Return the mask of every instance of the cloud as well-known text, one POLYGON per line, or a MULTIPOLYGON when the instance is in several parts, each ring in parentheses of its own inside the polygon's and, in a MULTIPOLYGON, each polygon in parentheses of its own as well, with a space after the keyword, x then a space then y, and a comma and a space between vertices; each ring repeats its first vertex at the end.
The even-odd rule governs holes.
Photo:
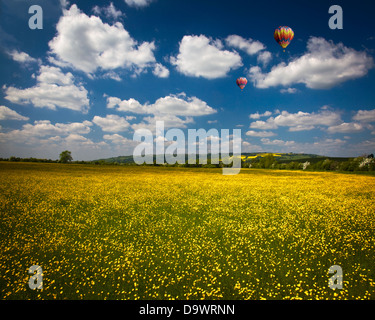
POLYGON ((133 120, 137 118, 134 116, 125 116, 125 119, 128 120, 133 120))
MULTIPOLYGON (((115 133, 116 134, 107 134, 103 135, 103 139, 109 144, 110 148, 105 154, 104 152, 103 158, 108 158, 109 156, 108 152, 110 152, 115 156, 119 154, 124 155, 129 155, 133 154, 134 147, 136 147, 139 143, 140 142, 129 139, 119 134, 115 133)), ((96 156, 96 159, 98 159, 98 156, 96 156)))
POLYGON ((372 139, 366 140, 356 145, 356 149, 354 150, 358 150, 357 153, 358 155, 358 152, 365 153, 365 154, 369 152, 369 150, 374 150, 375 148, 375 140, 374 138, 372 139), (359 151, 360 150, 362 151, 359 151))
POLYGON ((15 50, 12 51, 8 53, 14 61, 24 64, 37 63, 41 64, 41 60, 39 59, 32 58, 29 54, 15 50))
POLYGON ((27 117, 25 117, 19 114, 15 111, 5 106, 0 106, 0 120, 15 120, 26 121, 30 119, 27 117))
POLYGON ((249 69, 249 77, 257 88, 267 88, 280 85, 287 86, 298 83, 304 83, 308 88, 315 89, 328 89, 346 81, 362 77, 367 74, 369 69, 373 68, 374 64, 373 58, 364 52, 360 52, 344 46, 342 43, 336 44, 323 38, 311 37, 308 42, 307 47, 307 52, 302 56, 293 60, 287 64, 283 62, 278 65, 273 67, 269 73, 263 73, 258 65, 249 69))
POLYGON ((91 145, 93 144, 92 140, 88 139, 88 138, 78 134, 69 134, 64 140, 70 144, 75 143, 77 143, 81 145, 91 145))
POLYGON ((289 128, 290 133, 291 132, 306 131, 307 131, 315 129, 315 126, 311 125, 295 125, 297 126, 293 126, 289 128))
POLYGON ((267 138, 262 138, 261 141, 263 144, 268 145, 285 146, 291 146, 295 144, 297 142, 293 141, 286 141, 278 139, 272 140, 271 140, 267 138))
POLYGON ((104 7, 94 6, 92 10, 95 14, 99 15, 103 14, 105 16, 109 19, 113 19, 116 20, 122 16, 125 15, 119 10, 117 10, 113 4, 113 2, 109 2, 111 3, 106 7, 104 7))
POLYGON ((67 0, 60 0, 60 4, 62 9, 66 9, 70 4, 71 3, 67 0))
POLYGON ((353 133, 362 131, 364 128, 362 124, 358 123, 345 123, 345 122, 338 125, 329 127, 327 130, 330 133, 353 133))
POLYGON ((68 150, 72 151, 74 160, 83 159, 97 159, 101 157, 107 157, 110 151, 106 142, 104 141, 95 142, 83 135, 90 133, 92 124, 90 121, 67 123, 52 123, 48 120, 39 120, 31 124, 22 125, 22 129, 14 130, 4 133, 0 133, 1 150, 5 156, 9 156, 14 155, 24 157, 33 157, 40 158, 42 154, 44 158, 48 158, 56 159, 62 150, 68 150))
POLYGON ((264 151, 263 147, 256 145, 244 140, 242 140, 242 152, 260 152, 264 151))
POLYGON ((271 52, 267 51, 264 51, 260 53, 259 54, 257 58, 257 62, 260 63, 264 64, 262 65, 264 66, 268 65, 268 64, 272 58, 272 56, 271 52))
POLYGON ((253 113, 255 114, 251 114, 248 116, 252 119, 259 119, 261 117, 265 117, 273 115, 271 114, 273 113, 269 111, 265 111, 263 114, 259 114, 259 112, 253 113))
MULTIPOLYGON (((62 138, 57 137, 56 140, 54 136, 46 140, 40 140, 40 143, 46 148, 53 146, 56 149, 60 148, 61 150, 67 149, 71 150, 74 158, 76 161, 80 158, 93 159, 97 159, 103 151, 108 146, 106 142, 102 141, 98 142, 95 142, 90 139, 79 134, 71 134, 66 137, 62 138)), ((104 152, 103 156, 106 154, 104 152)))
POLYGON ((343 122, 337 125, 328 127, 327 130, 330 133, 355 133, 363 131, 365 129, 371 130, 371 134, 375 134, 374 127, 370 122, 375 122, 375 109, 371 110, 358 110, 352 118, 355 122, 343 122))
MULTIPOLYGON (((251 39, 252 38, 246 39, 237 35, 229 35, 225 40, 227 44, 228 45, 238 49, 240 49, 244 51, 249 55, 253 55, 264 49, 265 49, 265 47, 261 42, 251 39)), ((264 53, 262 58, 259 59, 264 59, 266 60, 270 58, 270 55, 268 58, 269 51, 268 53, 264 53)))
POLYGON ((39 121, 34 121, 34 125, 29 123, 22 126, 22 129, 18 130, 13 130, 6 133, 0 133, 0 141, 9 141, 19 143, 24 143, 29 144, 36 143, 40 142, 40 138, 49 137, 53 137, 53 141, 60 141, 62 136, 67 136, 73 134, 86 134, 90 132, 92 124, 90 121, 84 121, 81 123, 77 122, 69 123, 59 123, 53 124, 48 120, 37 120, 39 121))
POLYGON ((296 113, 290 113, 286 111, 282 111, 278 116, 269 118, 265 121, 261 121, 259 120, 251 123, 249 128, 256 129, 260 129, 264 130, 271 129, 276 129, 279 127, 289 127, 289 131, 293 132, 298 131, 302 131, 311 130, 319 126, 324 126, 328 127, 332 126, 337 125, 342 122, 341 119, 340 114, 326 109, 322 109, 316 113, 314 112, 310 113, 299 111, 296 113))
POLYGON ((346 148, 348 147, 347 145, 347 141, 340 139, 332 139, 329 138, 311 143, 303 143, 299 144, 302 151, 303 152, 310 152, 308 151, 318 154, 326 155, 329 154, 339 154, 346 155, 348 154, 346 148))
POLYGON ((183 37, 179 46, 179 54, 175 57, 171 57, 170 62, 176 66, 177 70, 187 76, 200 77, 211 79, 225 77, 230 70, 242 66, 241 56, 238 53, 233 51, 223 50, 223 44, 218 40, 215 41, 203 35, 197 36, 192 36, 188 35, 183 37))
POLYGON ((155 1, 153 0, 125 0, 125 3, 130 6, 133 7, 144 7, 148 6, 151 2, 155 1))
POLYGON ((117 132, 124 131, 128 129, 130 125, 128 121, 124 118, 117 115, 109 114, 111 115, 106 115, 106 117, 94 116, 92 122, 101 127, 102 130, 108 132, 117 132))
POLYGON ((250 128, 255 129, 267 130, 270 129, 276 129, 279 127, 273 122, 274 118, 271 118, 266 121, 258 120, 250 124, 250 128))
POLYGON ((102 77, 104 78, 108 78, 119 82, 120 81, 122 80, 120 76, 115 72, 113 71, 109 71, 109 72, 104 73, 102 77))
POLYGON ((92 124, 90 121, 84 121, 81 123, 77 122, 71 123, 57 123, 54 125, 48 120, 38 120, 40 121, 35 121, 33 125, 31 124, 24 124, 22 131, 30 136, 41 136, 58 135, 81 134, 86 134, 90 132, 92 124))
POLYGON ((74 83, 74 76, 69 72, 65 74, 59 68, 50 66, 41 66, 39 74, 37 77, 37 81, 40 83, 47 84, 54 84, 62 86, 66 86, 71 85, 74 83))
POLYGON ((67 64, 76 69, 91 74, 98 70, 113 70, 117 68, 123 68, 137 72, 141 71, 145 68, 151 66, 155 63, 155 58, 153 52, 155 48, 154 42, 144 42, 140 44, 130 36, 121 23, 117 21, 113 26, 105 23, 97 16, 88 16, 80 11, 76 5, 72 5, 69 10, 63 10, 63 15, 57 23, 57 35, 48 43, 51 50, 50 54, 55 55, 49 60, 58 63, 67 64))
POLYGON ((259 137, 265 138, 263 137, 270 137, 275 135, 275 133, 268 131, 258 131, 250 130, 246 132, 247 137, 248 136, 259 137))
POLYGON ((45 107, 56 111, 56 107, 65 108, 86 113, 89 108, 89 100, 87 97, 87 90, 81 85, 74 85, 74 76, 70 73, 63 73, 58 67, 45 66, 41 65, 39 72, 39 75, 36 77, 37 83, 34 87, 24 89, 20 89, 13 87, 2 86, 6 94, 5 99, 18 104, 32 104, 36 107, 45 107))
MULTIPOLYGON (((287 127, 290 132, 306 131, 316 129, 321 129, 325 130, 329 133, 354 133, 359 132, 365 129, 374 130, 373 126, 365 122, 372 122, 374 114, 372 110, 367 111, 359 110, 352 119, 363 122, 343 122, 340 113, 329 109, 328 107, 323 107, 317 112, 311 112, 311 113, 300 111, 294 113, 290 113, 287 111, 281 111, 281 113, 275 117, 270 117, 265 121, 259 120, 255 121, 250 124, 250 129, 258 129, 262 130, 277 129, 280 127, 287 127)), ((266 114, 261 115, 258 113, 249 115, 251 119, 258 119, 266 114)), ((250 135, 256 136, 255 132, 249 131, 254 134, 247 134, 250 135)), ((267 115, 271 115, 270 111, 267 115)))
POLYGON ((124 145, 130 145, 135 146, 139 144, 139 143, 140 142, 129 139, 118 134, 114 134, 110 135, 108 134, 106 134, 102 137, 106 140, 108 140, 115 144, 124 145))
POLYGON ((294 127, 299 126, 308 126, 306 127, 320 125, 328 126, 336 123, 340 121, 340 114, 332 111, 323 110, 316 113, 314 112, 311 113, 299 111, 296 113, 290 113, 286 111, 282 111, 281 114, 274 118, 275 125, 282 126, 294 127))
POLYGON ((139 134, 143 130, 147 130, 151 131, 156 137, 159 133, 156 130, 156 121, 162 121, 165 130, 169 128, 182 128, 180 129, 186 128, 188 123, 192 123, 194 122, 192 118, 191 117, 187 117, 184 119, 171 115, 164 115, 160 116, 153 116, 145 117, 142 122, 132 124, 131 126, 134 131, 138 131, 139 134))
POLYGON ((166 114, 178 116, 201 116, 216 113, 216 110, 206 104, 207 103, 195 97, 188 97, 183 93, 176 95, 171 95, 157 99, 154 104, 143 104, 132 98, 124 100, 114 97, 107 97, 107 108, 114 108, 118 111, 129 112, 140 114, 166 114))
POLYGON ((281 89, 280 92, 282 93, 286 93, 293 94, 297 92, 298 90, 295 88, 288 88, 286 89, 281 89))
POLYGON ((164 124, 164 128, 186 128, 188 123, 194 123, 194 121, 192 117, 185 117, 184 119, 171 114, 165 114, 161 115, 157 115, 144 117, 142 122, 133 124, 131 125, 132 129, 136 130, 143 129, 148 129, 152 131, 153 132, 155 132, 156 122, 157 121, 162 121, 164 124))
POLYGON ((348 156, 347 150, 348 146, 347 141, 339 139, 325 139, 314 142, 298 142, 291 140, 287 140, 287 141, 279 139, 271 140, 267 138, 261 139, 262 144, 266 146, 265 149, 269 152, 285 152, 306 153, 310 153, 329 156, 328 155, 344 156, 348 156))
POLYGON ((133 123, 130 127, 134 130, 140 130, 145 129, 149 130, 155 134, 156 134, 156 121, 162 121, 165 129, 170 128, 186 128, 188 123, 194 123, 194 121, 192 117, 186 117, 184 118, 178 117, 174 115, 169 114, 165 114, 163 115, 156 115, 144 117, 142 121, 139 123, 133 123))
POLYGON ((166 67, 159 63, 156 63, 154 68, 153 73, 154 75, 160 78, 167 78, 169 75, 169 71, 166 67))
POLYGON ((373 110, 358 110, 356 114, 353 116, 353 120, 359 121, 362 122, 375 122, 375 109, 371 109, 373 110))

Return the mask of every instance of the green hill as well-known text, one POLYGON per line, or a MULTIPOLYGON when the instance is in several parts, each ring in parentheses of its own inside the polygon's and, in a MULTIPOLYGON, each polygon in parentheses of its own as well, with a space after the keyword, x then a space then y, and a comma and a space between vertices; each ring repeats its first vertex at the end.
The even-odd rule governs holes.
MULTIPOLYGON (((312 164, 325 159, 334 160, 340 162, 347 161, 350 159, 347 157, 328 157, 314 154, 294 153, 274 153, 264 152, 262 153, 242 153, 241 157, 244 162, 249 162, 256 161, 270 154, 272 154, 276 160, 280 163, 286 163, 294 161, 297 162, 303 162, 308 161, 312 164)), ((121 156, 102 159, 95 160, 92 162, 96 162, 112 164, 134 164, 133 156, 131 155, 129 156, 121 156)), ((210 160, 210 154, 206 157, 210 160)), ((154 161, 156 158, 154 155, 154 161)), ((187 156, 184 157, 187 159, 187 156)))
POLYGON ((116 163, 121 164, 134 164, 133 156, 132 155, 130 156, 122 156, 114 157, 103 159, 93 160, 93 162, 98 162, 112 164, 116 163))

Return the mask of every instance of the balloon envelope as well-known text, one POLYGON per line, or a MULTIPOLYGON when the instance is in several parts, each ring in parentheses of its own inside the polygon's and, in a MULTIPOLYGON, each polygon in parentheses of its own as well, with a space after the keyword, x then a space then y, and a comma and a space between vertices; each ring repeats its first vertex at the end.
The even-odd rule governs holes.
POLYGON ((284 49, 289 45, 292 40, 294 36, 294 32, 293 31, 290 27, 285 26, 281 26, 275 30, 274 35, 275 40, 277 41, 280 46, 284 49))
POLYGON ((236 80, 236 84, 241 88, 241 90, 245 87, 247 83, 247 79, 243 77, 241 77, 236 80))

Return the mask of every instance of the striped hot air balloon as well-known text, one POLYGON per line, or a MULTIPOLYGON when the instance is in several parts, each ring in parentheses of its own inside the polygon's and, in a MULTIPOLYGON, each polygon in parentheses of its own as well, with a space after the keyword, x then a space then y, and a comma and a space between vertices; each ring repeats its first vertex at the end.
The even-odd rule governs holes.
POLYGON ((289 45, 292 40, 294 36, 294 32, 293 31, 290 27, 284 26, 280 26, 280 27, 276 29, 274 33, 274 37, 278 44, 284 49, 289 45))
POLYGON ((241 77, 236 80, 236 84, 241 88, 241 90, 245 87, 247 83, 247 79, 245 77, 241 77))

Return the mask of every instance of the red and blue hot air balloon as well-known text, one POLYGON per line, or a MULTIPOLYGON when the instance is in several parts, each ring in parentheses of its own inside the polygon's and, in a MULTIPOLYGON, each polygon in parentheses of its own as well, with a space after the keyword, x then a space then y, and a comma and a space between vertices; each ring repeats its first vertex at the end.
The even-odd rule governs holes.
POLYGON ((274 37, 278 44, 284 49, 288 46, 294 37, 294 32, 290 27, 284 26, 280 26, 280 27, 276 29, 274 33, 274 37))
POLYGON ((245 77, 241 77, 236 80, 236 84, 241 88, 241 90, 245 87, 247 83, 247 79, 245 77))

